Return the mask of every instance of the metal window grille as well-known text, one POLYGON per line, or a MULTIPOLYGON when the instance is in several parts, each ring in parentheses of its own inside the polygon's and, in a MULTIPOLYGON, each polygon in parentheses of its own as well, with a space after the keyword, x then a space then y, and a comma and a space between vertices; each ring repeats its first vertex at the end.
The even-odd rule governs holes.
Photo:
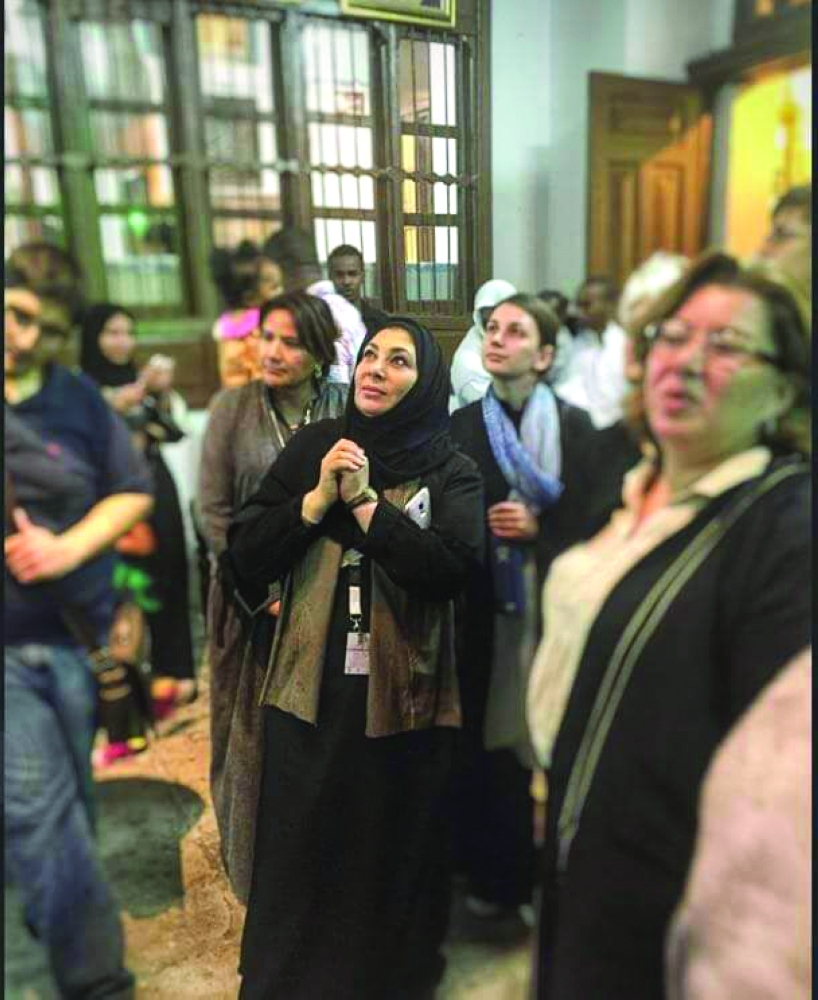
POLYGON ((175 188, 172 170, 164 28, 160 24, 145 20, 107 21, 83 19, 77 26, 89 127, 100 238, 109 298, 129 306, 182 308, 184 299, 175 188))
POLYGON ((468 315, 477 272, 476 80, 474 40, 468 35, 313 12, 315 4, 264 0, 13 0, 6 4, 6 250, 33 236, 66 241, 83 264, 92 297, 118 299, 144 317, 212 315, 217 303, 206 261, 212 245, 233 246, 246 237, 260 242, 285 223, 314 228, 320 261, 339 243, 352 243, 364 253, 366 294, 387 308, 452 323, 468 315))
POLYGON ((62 215, 62 201, 55 161, 55 148, 47 81, 47 65, 42 10, 33 0, 10 0, 4 6, 5 53, 4 78, 5 200, 4 248, 6 256, 15 247, 26 241, 42 239, 62 245, 65 239, 62 215))
POLYGON ((281 227, 282 215, 279 148, 274 81, 279 70, 275 40, 276 26, 262 20, 201 13, 196 19, 197 60, 204 122, 204 137, 213 241, 218 246, 233 247, 246 238, 258 243, 281 227))
POLYGON ((361 26, 313 20, 304 23, 301 35, 301 45, 310 173, 311 206, 319 260, 325 263, 331 250, 342 243, 355 246, 362 252, 365 273, 364 286, 368 297, 380 299, 376 229, 377 215, 375 196, 376 177, 382 164, 375 162, 375 123, 371 74, 371 29, 361 26))
POLYGON ((460 175, 463 160, 462 101, 459 91, 461 52, 457 42, 445 41, 432 33, 411 32, 400 40, 398 56, 398 101, 400 120, 400 153, 402 173, 402 224, 404 247, 404 295, 407 308, 426 313, 448 313, 465 310, 460 269, 464 190, 472 184, 471 179, 460 175))

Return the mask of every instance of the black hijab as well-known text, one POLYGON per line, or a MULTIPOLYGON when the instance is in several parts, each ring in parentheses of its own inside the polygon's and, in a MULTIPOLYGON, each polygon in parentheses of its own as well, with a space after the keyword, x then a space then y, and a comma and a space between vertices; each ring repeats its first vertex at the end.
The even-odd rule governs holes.
POLYGON ((370 480, 376 488, 391 487, 421 476, 444 463, 455 450, 449 432, 449 372, 438 343, 427 329, 412 319, 403 317, 385 317, 382 322, 364 337, 356 362, 356 370, 367 344, 382 330, 396 327, 406 331, 412 337, 416 351, 418 379, 406 395, 390 410, 378 416, 366 417, 355 406, 354 372, 344 419, 343 436, 353 440, 364 449, 370 463, 370 480))
POLYGON ((137 377, 137 370, 132 361, 121 364, 114 363, 105 357, 99 345, 100 335, 105 325, 114 315, 122 314, 134 320, 132 313, 128 309, 113 303, 98 303, 89 307, 84 315, 81 329, 80 368, 102 387, 117 388, 134 382, 137 377))

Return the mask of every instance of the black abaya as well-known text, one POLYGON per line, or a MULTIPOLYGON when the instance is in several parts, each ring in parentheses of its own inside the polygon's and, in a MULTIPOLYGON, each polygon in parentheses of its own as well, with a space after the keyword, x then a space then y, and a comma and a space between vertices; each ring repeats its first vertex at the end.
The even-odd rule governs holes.
POLYGON ((431 996, 445 966, 439 949, 445 937, 450 901, 448 867, 451 771, 456 730, 438 728, 375 739, 365 737, 367 678, 344 674, 348 590, 345 570, 338 579, 316 727, 275 708, 265 708, 265 752, 254 868, 241 954, 242 1000, 380 1000, 431 996))
POLYGON ((149 522, 157 541, 155 552, 139 561, 152 580, 151 593, 161 605, 158 609, 147 614, 151 637, 151 664, 154 675, 179 679, 193 679, 195 675, 191 630, 189 600, 189 576, 184 524, 177 490, 171 474, 158 448, 154 446, 147 454, 154 481, 155 503, 149 522))

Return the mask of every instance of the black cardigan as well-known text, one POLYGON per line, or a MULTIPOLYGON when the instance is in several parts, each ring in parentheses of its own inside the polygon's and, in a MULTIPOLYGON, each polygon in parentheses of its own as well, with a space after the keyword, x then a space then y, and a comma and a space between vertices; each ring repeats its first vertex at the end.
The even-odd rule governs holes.
MULTIPOLYGON (((612 511, 620 505, 623 473, 638 459, 638 450, 633 446, 624 459, 617 457, 615 461, 601 453, 604 436, 595 430, 588 413, 557 398, 562 444, 562 479, 565 489, 558 503, 540 518, 540 530, 537 546, 538 576, 542 584, 552 560, 567 546, 593 534, 605 524, 612 511)), ((451 434, 459 449, 475 461, 483 477, 485 489, 485 509, 508 498, 509 487, 493 455, 482 415, 482 402, 478 401, 454 412, 451 419, 451 434)))
POLYGON ((589 634, 555 745, 548 777, 549 790, 540 931, 538 1000, 622 1000, 663 996, 665 934, 670 917, 681 896, 694 844, 701 779, 717 746, 762 688, 811 639, 810 486, 808 471, 781 482, 738 521, 673 600, 663 620, 638 657, 603 747, 564 871, 557 867, 557 824, 570 775, 610 653, 650 587, 716 511, 747 486, 738 486, 710 502, 687 527, 663 542, 632 568, 608 596, 589 634))
MULTIPOLYGON (((538 577, 541 587, 553 559, 569 546, 593 535, 606 523, 614 509, 621 505, 622 478, 626 469, 639 456, 635 445, 625 449, 613 459, 602 452, 609 439, 595 430, 588 413, 557 398, 561 432, 563 493, 556 505, 541 516, 539 537, 536 542, 538 577)), ((489 555, 481 568, 472 575, 457 613, 458 663, 464 706, 464 726, 481 728, 491 668, 494 630, 494 592, 489 555)), ((483 477, 485 492, 485 509, 508 498, 509 487, 493 455, 482 415, 482 403, 478 401, 454 412, 451 422, 451 434, 459 449, 475 461, 483 477)), ((484 518, 487 541, 489 532, 484 518)))

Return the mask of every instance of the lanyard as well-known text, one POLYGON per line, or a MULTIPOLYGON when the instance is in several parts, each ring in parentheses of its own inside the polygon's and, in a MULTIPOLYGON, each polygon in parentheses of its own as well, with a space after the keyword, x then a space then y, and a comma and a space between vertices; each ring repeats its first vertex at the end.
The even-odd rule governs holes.
POLYGON ((369 634, 363 627, 363 612, 362 589, 363 577, 360 560, 348 566, 348 629, 347 634, 344 672, 348 675, 365 676, 369 674, 370 665, 369 654, 369 634))
POLYGON ((348 567, 348 600, 349 632, 361 633, 363 612, 362 601, 362 576, 360 563, 348 567))

